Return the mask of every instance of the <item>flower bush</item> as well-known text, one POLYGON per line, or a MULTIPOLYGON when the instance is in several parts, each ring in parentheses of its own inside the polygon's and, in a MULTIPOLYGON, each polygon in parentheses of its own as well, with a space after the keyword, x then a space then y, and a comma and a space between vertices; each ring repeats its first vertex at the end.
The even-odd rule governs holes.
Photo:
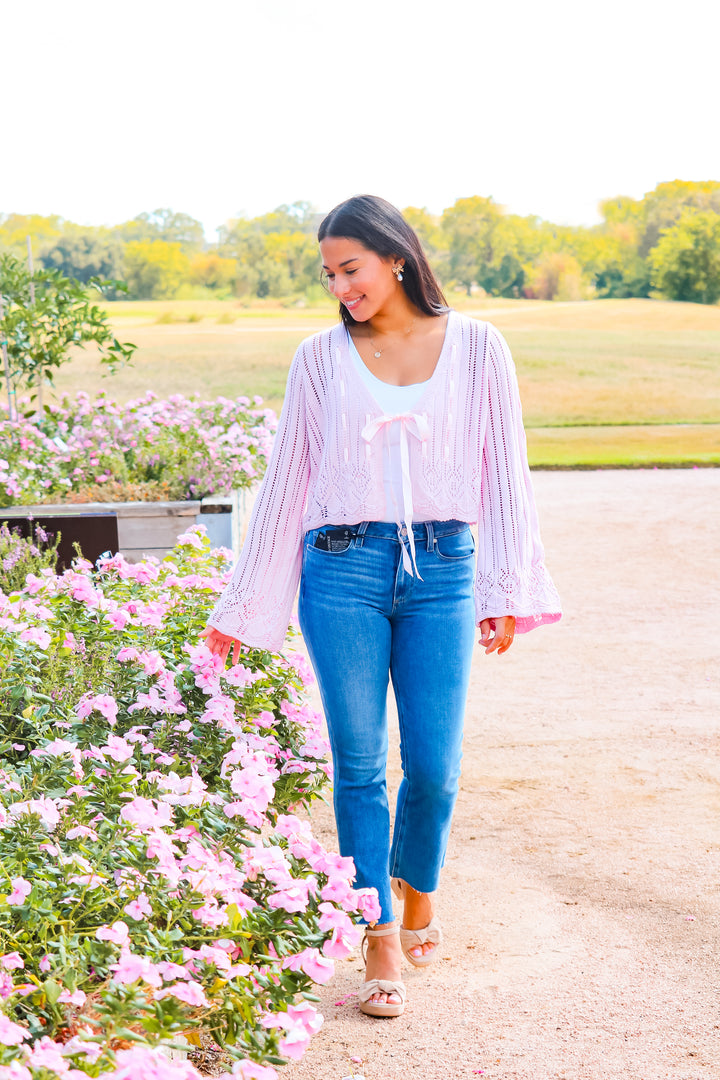
POLYGON ((163 401, 151 393, 122 405, 100 393, 94 400, 80 392, 75 399, 63 398, 60 404, 48 404, 40 424, 26 418, 14 422, 0 409, 0 506, 66 501, 114 501, 124 497, 150 499, 199 499, 208 495, 229 493, 232 489, 249 486, 263 474, 277 422, 273 411, 260 408, 261 398, 255 398, 253 405, 247 397, 202 401, 175 395, 163 401))
POLYGON ((348 956, 359 938, 358 914, 373 920, 379 913, 375 891, 353 889, 353 862, 324 849, 299 813, 324 791, 330 771, 319 719, 303 695, 310 676, 302 656, 245 649, 238 664, 227 669, 197 637, 228 574, 227 551, 211 551, 202 527, 193 527, 166 558, 132 565, 117 555, 95 569, 81 559, 59 576, 47 567, 28 575, 23 588, 0 599, 0 1080, 46 1080, 47 1076, 191 1080, 199 1075, 191 1064, 167 1061, 158 1048, 185 1033, 192 1043, 202 1035, 225 1049, 240 1080, 273 1080, 276 1065, 300 1057, 322 1021, 314 1006, 313 983, 330 979, 334 959, 348 956))

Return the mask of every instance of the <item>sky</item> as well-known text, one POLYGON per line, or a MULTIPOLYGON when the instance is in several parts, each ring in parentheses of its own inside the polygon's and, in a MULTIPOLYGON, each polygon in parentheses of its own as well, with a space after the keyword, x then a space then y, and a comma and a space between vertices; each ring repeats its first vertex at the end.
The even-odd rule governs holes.
POLYGON ((562 224, 595 224, 600 200, 622 193, 637 198, 666 180, 720 180, 717 47, 720 7, 715 0, 602 0, 497 0, 492 4, 468 0, 360 0, 335 4, 313 0, 129 0, 111 5, 92 0, 36 0, 31 4, 4 4, 0 74, 0 213, 54 213, 81 224, 115 224, 164 206, 200 219, 210 241, 224 221, 304 199, 323 212, 354 193, 368 192, 438 213, 462 196, 488 195, 514 213, 531 214, 562 224))

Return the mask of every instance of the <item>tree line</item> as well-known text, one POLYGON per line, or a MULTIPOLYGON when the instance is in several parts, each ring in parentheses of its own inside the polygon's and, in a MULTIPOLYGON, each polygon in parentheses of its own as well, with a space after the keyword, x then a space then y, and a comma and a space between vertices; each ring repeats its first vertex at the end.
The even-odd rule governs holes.
MULTIPOLYGON (((403 211, 420 236, 439 279, 448 291, 552 300, 657 296, 675 300, 715 304, 720 298, 720 182, 674 181, 661 183, 641 199, 619 196, 600 203, 601 223, 592 227, 555 225, 536 216, 511 215, 489 196, 462 197, 438 216, 412 206, 403 211)), ((0 214, 0 250, 24 257, 27 235, 31 235, 37 263, 84 283, 94 276, 125 281, 130 299, 257 297, 317 299, 321 293, 316 234, 321 215, 307 202, 297 202, 256 217, 238 217, 221 226, 217 243, 207 242, 201 224, 189 215, 162 208, 113 227, 80 226, 56 216, 0 214)))

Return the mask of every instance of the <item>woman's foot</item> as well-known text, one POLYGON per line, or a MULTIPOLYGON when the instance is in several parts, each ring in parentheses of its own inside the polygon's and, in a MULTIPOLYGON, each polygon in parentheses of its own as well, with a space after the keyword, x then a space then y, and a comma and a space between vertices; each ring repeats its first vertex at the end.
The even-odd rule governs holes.
MULTIPOLYGON (((374 979, 396 982, 401 981, 401 968, 402 954, 398 932, 391 933, 381 936, 367 936, 365 940, 366 946, 365 958, 366 962, 365 981, 369 982, 374 979)), ((378 992, 369 997, 369 1003, 376 1005, 400 1005, 402 1001, 399 994, 378 992)), ((394 923, 376 925, 372 930, 392 930, 394 923)))
MULTIPOLYGON (((393 879, 393 888, 397 895, 402 898, 404 905, 402 924, 402 930, 419 931, 429 929, 433 919, 433 907, 431 894, 419 892, 402 879, 393 879)), ((421 963, 428 963, 428 960, 423 961, 424 957, 436 952, 439 946, 439 941, 428 940, 422 943, 411 944, 404 950, 409 959, 419 959, 421 963)))

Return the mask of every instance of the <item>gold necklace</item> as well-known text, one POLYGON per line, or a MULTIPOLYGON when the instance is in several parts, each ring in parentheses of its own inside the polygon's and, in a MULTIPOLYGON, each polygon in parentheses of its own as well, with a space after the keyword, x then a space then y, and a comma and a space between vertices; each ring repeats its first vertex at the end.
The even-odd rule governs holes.
MULTIPOLYGON (((379 348, 372 338, 368 328, 368 338, 374 350, 373 356, 378 359, 382 357, 382 349, 379 348)), ((414 317, 410 325, 403 333, 404 336, 408 336, 414 328, 417 322, 417 317, 414 317)))

